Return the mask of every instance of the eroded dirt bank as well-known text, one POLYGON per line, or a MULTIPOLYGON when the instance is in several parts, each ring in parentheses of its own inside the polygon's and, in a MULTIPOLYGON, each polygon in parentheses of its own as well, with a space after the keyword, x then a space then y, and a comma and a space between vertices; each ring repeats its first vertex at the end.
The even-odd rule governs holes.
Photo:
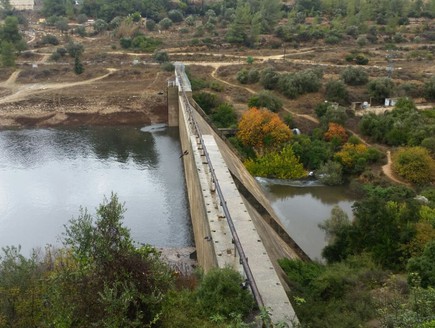
POLYGON ((141 67, 118 69, 97 70, 84 76, 75 76, 66 71, 59 70, 55 68, 31 70, 21 69, 14 72, 0 82, 0 129, 28 127, 37 127, 91 125, 144 125, 167 122, 167 110, 166 85, 171 73, 162 73, 155 67, 141 67))

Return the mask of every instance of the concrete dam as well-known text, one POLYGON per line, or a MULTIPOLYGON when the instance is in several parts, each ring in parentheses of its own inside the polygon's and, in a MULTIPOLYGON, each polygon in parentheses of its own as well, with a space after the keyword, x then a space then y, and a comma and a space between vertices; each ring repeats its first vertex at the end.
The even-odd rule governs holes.
POLYGON ((285 275, 277 263, 278 259, 286 257, 296 259, 309 260, 308 256, 296 244, 286 232, 255 179, 250 175, 223 136, 208 123, 206 115, 192 98, 192 90, 182 63, 175 63, 175 80, 168 83, 168 125, 179 127, 188 197, 198 263, 206 271, 216 267, 230 267, 240 272, 245 278, 259 308, 267 309, 273 322, 285 322, 290 325, 299 322, 286 293, 288 288, 285 279, 285 275))

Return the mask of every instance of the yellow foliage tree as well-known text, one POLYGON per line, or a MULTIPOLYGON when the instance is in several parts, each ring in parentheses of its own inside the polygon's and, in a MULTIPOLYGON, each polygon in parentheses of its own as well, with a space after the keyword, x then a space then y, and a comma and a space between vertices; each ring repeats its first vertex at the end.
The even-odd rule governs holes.
POLYGON ((357 144, 347 143, 345 144, 344 144, 341 150, 335 154, 335 156, 339 161, 342 165, 348 168, 353 168, 355 165, 357 160, 362 157, 367 153, 368 149, 366 145, 362 144, 357 144))
POLYGON ((278 115, 266 109, 260 109, 253 107, 246 111, 243 115, 238 125, 237 137, 243 145, 252 147, 257 154, 262 156, 265 152, 278 149, 283 144, 291 139, 292 133, 290 129, 281 119, 278 115))
POLYGON ((393 154, 393 170, 399 175, 407 180, 417 184, 429 183, 435 179, 435 162, 426 148, 420 147, 403 147, 393 154))

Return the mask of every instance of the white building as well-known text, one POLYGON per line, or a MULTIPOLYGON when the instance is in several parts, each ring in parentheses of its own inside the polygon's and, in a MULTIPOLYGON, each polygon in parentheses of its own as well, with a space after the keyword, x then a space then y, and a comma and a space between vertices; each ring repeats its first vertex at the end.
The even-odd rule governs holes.
POLYGON ((34 8, 34 0, 10 0, 10 2, 11 6, 18 10, 33 10, 34 8))

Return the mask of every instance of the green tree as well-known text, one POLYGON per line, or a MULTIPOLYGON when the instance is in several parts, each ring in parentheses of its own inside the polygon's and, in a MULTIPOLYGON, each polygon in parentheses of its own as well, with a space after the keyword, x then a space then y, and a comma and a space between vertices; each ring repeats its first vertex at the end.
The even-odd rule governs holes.
POLYGON ((72 41, 70 41, 66 46, 67 51, 70 56, 74 58, 80 57, 84 51, 84 48, 82 44, 80 43, 76 43, 72 41))
POLYGON ((272 93, 270 91, 264 90, 249 99, 248 103, 248 107, 266 108, 273 112, 279 112, 282 108, 283 105, 281 100, 276 96, 272 93))
POLYGON ((334 80, 336 81, 329 81, 326 85, 326 89, 325 96, 328 101, 336 102, 342 105, 347 104, 349 98, 349 94, 343 82, 339 80, 334 80))
POLYGON ((173 22, 170 18, 166 18, 162 19, 159 23, 159 25, 162 30, 167 30, 172 26, 173 22))
POLYGON ((18 22, 18 18, 15 16, 9 16, 5 18, 3 25, 0 26, 0 40, 2 41, 6 41, 12 44, 15 44, 19 42, 22 38, 20 32, 19 34, 18 22))
POLYGON ((2 41, 0 44, 0 53, 1 63, 3 67, 11 67, 15 66, 15 56, 16 58, 15 50, 13 46, 10 42, 6 41, 2 41))
POLYGON ((262 33, 270 33, 274 28, 281 17, 282 13, 281 12, 281 2, 278 0, 262 0, 260 6, 261 28, 262 33))
POLYGON ((84 68, 83 64, 82 64, 79 56, 78 56, 74 58, 74 70, 75 74, 79 75, 83 73, 84 72, 84 68))
POLYGON ((282 179, 298 179, 306 176, 307 174, 299 160, 294 154, 291 145, 286 145, 281 151, 273 152, 275 151, 269 152, 262 156, 260 156, 255 159, 249 159, 244 162, 244 164, 247 169, 253 176, 257 176, 282 179))
POLYGON ((417 273, 420 279, 420 283, 422 287, 426 288, 430 286, 435 288, 435 241, 430 241, 426 246, 424 250, 422 255, 418 257, 414 257, 409 260, 407 267, 409 274, 417 273))
POLYGON ((373 80, 368 83, 368 91, 371 97, 375 98, 376 99, 381 99, 390 97, 393 93, 395 86, 394 82, 391 79, 387 78, 380 78, 373 80))
POLYGON ((214 124, 219 128, 223 128, 232 127, 237 125, 237 115, 235 111, 233 106, 227 103, 223 103, 213 110, 213 113, 211 114, 211 118, 214 124))
POLYGON ((343 183, 343 168, 341 164, 335 161, 329 161, 319 166, 321 167, 316 171, 316 177, 318 177, 321 182, 326 185, 339 185, 343 183))
POLYGON ((251 8, 249 4, 239 1, 235 13, 235 17, 233 21, 230 25, 227 33, 226 38, 228 42, 242 44, 248 46, 253 46, 255 43, 259 34, 261 26, 261 18, 260 13, 251 14, 251 8))
POLYGON ((367 83, 368 81, 368 74, 363 68, 359 67, 354 67, 350 66, 345 69, 341 72, 341 77, 346 84, 355 86, 358 85, 363 85, 367 83))
POLYGON ((434 100, 435 98, 435 77, 431 77, 425 84, 425 97, 429 100, 434 100))
POLYGON ((97 19, 94 23, 93 26, 93 30, 94 28, 95 33, 100 33, 108 29, 108 25, 109 26, 107 22, 101 19, 97 19))

